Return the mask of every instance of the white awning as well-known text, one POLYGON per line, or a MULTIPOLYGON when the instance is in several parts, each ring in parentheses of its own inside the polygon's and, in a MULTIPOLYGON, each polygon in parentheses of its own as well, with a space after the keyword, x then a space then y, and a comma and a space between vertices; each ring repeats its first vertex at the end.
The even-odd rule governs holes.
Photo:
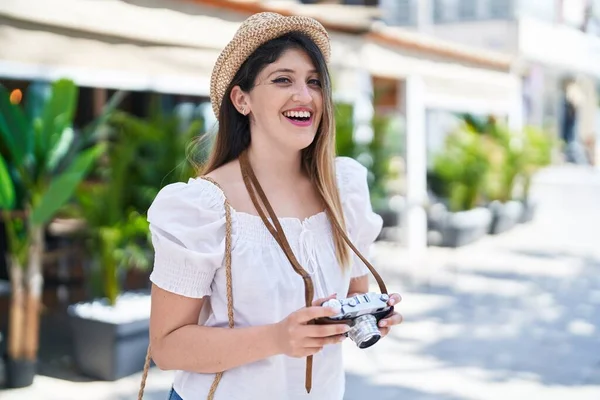
POLYGON ((401 80, 410 76, 417 75, 422 77, 424 85, 424 101, 427 108, 445 109, 455 111, 500 114, 504 114, 511 111, 520 92, 520 86, 519 77, 508 72, 504 72, 454 63, 438 58, 415 57, 404 53, 399 49, 375 43, 369 42, 363 46, 361 56, 365 67, 371 74, 384 77, 395 78, 401 80))
POLYGON ((16 79, 33 79, 52 80, 64 77, 72 78, 78 85, 133 90, 146 90, 159 92, 204 95, 208 94, 211 67, 219 54, 215 50, 178 47, 142 46, 129 43, 123 44, 107 43, 99 40, 71 37, 56 33, 21 29, 8 26, 0 26, 0 76, 16 79))
POLYGON ((27 79, 54 79, 67 76, 80 85, 89 86, 199 95, 208 95, 209 89, 210 73, 220 51, 238 28, 238 22, 205 15, 191 15, 167 9, 141 7, 114 0, 91 1, 83 0, 57 0, 50 2, 38 0, 5 0, 0 5, 0 77, 27 79))
MULTIPOLYGON (((0 77, 53 80, 62 77, 72 78, 78 85, 199 95, 208 95, 211 70, 220 51, 233 36, 244 15, 188 3, 172 3, 173 9, 165 8, 162 0, 133 3, 117 0, 1 0, 0 5, 0 77)), ((426 104, 438 108, 487 108, 495 112, 507 109, 518 87, 517 78, 508 73, 454 63, 437 56, 424 53, 414 54, 407 50, 370 41, 361 36, 332 32, 332 70, 365 70, 371 74, 401 79, 411 75, 422 75, 426 88, 426 104)))

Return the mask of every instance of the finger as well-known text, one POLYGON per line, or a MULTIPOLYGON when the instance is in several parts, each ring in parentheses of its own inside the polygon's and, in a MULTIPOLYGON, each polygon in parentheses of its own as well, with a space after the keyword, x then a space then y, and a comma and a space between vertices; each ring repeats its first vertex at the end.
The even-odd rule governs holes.
POLYGON ((331 307, 311 306, 313 307, 307 307, 300 310, 296 313, 296 321, 299 323, 305 323, 317 318, 330 317, 335 315, 340 311, 331 307))
POLYGON ((326 301, 333 299, 337 297, 337 293, 334 293, 329 296, 325 298, 321 298, 313 301, 312 305, 315 306, 320 306, 326 301))
POLYGON ((310 348, 315 347, 323 347, 327 345, 336 344, 342 342, 347 337, 344 335, 335 335, 330 337, 318 338, 307 338, 305 346, 310 348))
POLYGON ((384 318, 380 320, 378 326, 381 327, 387 327, 395 325, 402 323, 403 319, 402 315, 398 313, 393 313, 391 316, 384 318))
POLYGON ((303 328, 305 328, 302 333, 305 337, 318 338, 323 338, 347 333, 351 327, 345 324, 332 324, 330 325, 308 325, 303 328))
POLYGON ((384 337, 388 335, 390 331, 390 328, 383 327, 385 328, 379 328, 380 332, 382 337, 384 337))
POLYGON ((397 293, 392 293, 394 294, 391 294, 388 301, 388 305, 392 306, 401 302, 402 301, 402 297, 397 293))

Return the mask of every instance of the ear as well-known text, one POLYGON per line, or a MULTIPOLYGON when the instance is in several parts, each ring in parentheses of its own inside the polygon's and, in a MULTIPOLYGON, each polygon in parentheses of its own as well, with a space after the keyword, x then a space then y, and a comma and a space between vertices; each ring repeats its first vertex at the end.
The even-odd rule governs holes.
POLYGON ((230 95, 230 99, 235 108, 243 115, 248 115, 250 109, 248 100, 248 96, 239 86, 235 86, 231 91, 230 95))

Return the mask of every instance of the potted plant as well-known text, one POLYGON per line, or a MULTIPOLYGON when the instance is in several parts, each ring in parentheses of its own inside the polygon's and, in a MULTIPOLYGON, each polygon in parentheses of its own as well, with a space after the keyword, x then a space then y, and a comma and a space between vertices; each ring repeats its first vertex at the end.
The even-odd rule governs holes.
POLYGON ((98 144, 87 148, 88 139, 98 130, 115 103, 111 103, 102 116, 76 135, 73 128, 73 119, 76 109, 78 91, 74 83, 68 80, 59 80, 52 84, 48 96, 29 90, 24 107, 12 103, 8 92, 0 85, 0 201, 8 242, 7 262, 9 266, 11 287, 11 297, 6 370, 8 387, 21 387, 31 385, 35 374, 39 340, 39 323, 43 282, 42 265, 44 250, 44 235, 47 225, 68 201, 94 162, 104 152, 104 146, 98 144))
POLYGON ((393 122, 396 122, 391 116, 375 114, 372 120, 373 132, 373 137, 370 143, 367 145, 366 152, 369 156, 370 161, 369 182, 369 188, 374 211, 382 217, 384 228, 398 227, 400 223, 400 214, 401 210, 396 209, 390 205, 390 192, 389 183, 394 177, 392 172, 391 163, 393 156, 400 154, 403 143, 399 126, 393 122))
POLYGON ((442 201, 431 207, 429 214, 429 229, 438 232, 441 239, 437 244, 448 247, 455 247, 462 246, 477 240, 486 234, 491 220, 491 212, 486 208, 480 206, 480 199, 489 167, 489 163, 482 137, 467 124, 463 124, 459 129, 448 135, 443 151, 436 155, 433 161, 433 167, 430 173, 430 187, 442 201))
POLYGON ((151 260, 149 231, 145 213, 161 186, 193 176, 193 170, 186 161, 186 145, 198 133, 201 126, 196 120, 182 130, 177 118, 173 116, 168 117, 157 111, 146 121, 121 112, 115 114, 111 120, 113 132, 108 144, 107 156, 96 171, 96 179, 85 184, 78 193, 80 211, 87 221, 86 237, 94 301, 75 304, 68 308, 74 346, 75 361, 79 370, 88 376, 105 380, 115 380, 139 371, 143 368, 148 342, 149 314, 149 293, 145 291, 123 291, 126 272, 132 269, 145 270, 150 266, 151 260))
POLYGON ((487 125, 486 131, 482 132, 490 162, 490 167, 486 181, 485 191, 492 217, 489 234, 498 234, 510 230, 519 222, 523 211, 523 204, 519 201, 515 200, 514 196, 517 179, 523 168, 523 147, 519 135, 513 133, 506 126, 493 122, 487 125))
POLYGON ((388 182, 392 176, 390 164, 393 155, 400 153, 402 144, 398 127, 394 125, 391 117, 384 115, 375 114, 371 121, 373 136, 368 143, 359 143, 355 140, 354 109, 352 104, 337 102, 336 107, 336 155, 355 158, 368 168, 368 182, 373 210, 383 218, 383 228, 394 227, 399 224, 399 211, 392 208, 389 203, 388 182))
POLYGON ((532 126, 527 126, 523 131, 523 151, 522 168, 519 175, 522 185, 521 197, 519 201, 521 202, 523 211, 519 221, 522 223, 530 222, 534 217, 536 206, 530 195, 531 181, 534 174, 542 168, 550 164, 552 159, 552 153, 557 143, 550 136, 547 132, 532 126))

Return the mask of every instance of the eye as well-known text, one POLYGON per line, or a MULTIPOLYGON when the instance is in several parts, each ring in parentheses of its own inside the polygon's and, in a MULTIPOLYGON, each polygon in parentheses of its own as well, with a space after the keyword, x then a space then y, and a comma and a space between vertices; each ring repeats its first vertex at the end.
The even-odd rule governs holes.
POLYGON ((314 85, 320 87, 322 86, 320 80, 315 78, 316 79, 311 79, 307 82, 311 85, 314 85))
POLYGON ((291 80, 289 78, 285 77, 279 77, 281 78, 277 78, 271 81, 274 83, 281 84, 286 84, 291 83, 291 80))

